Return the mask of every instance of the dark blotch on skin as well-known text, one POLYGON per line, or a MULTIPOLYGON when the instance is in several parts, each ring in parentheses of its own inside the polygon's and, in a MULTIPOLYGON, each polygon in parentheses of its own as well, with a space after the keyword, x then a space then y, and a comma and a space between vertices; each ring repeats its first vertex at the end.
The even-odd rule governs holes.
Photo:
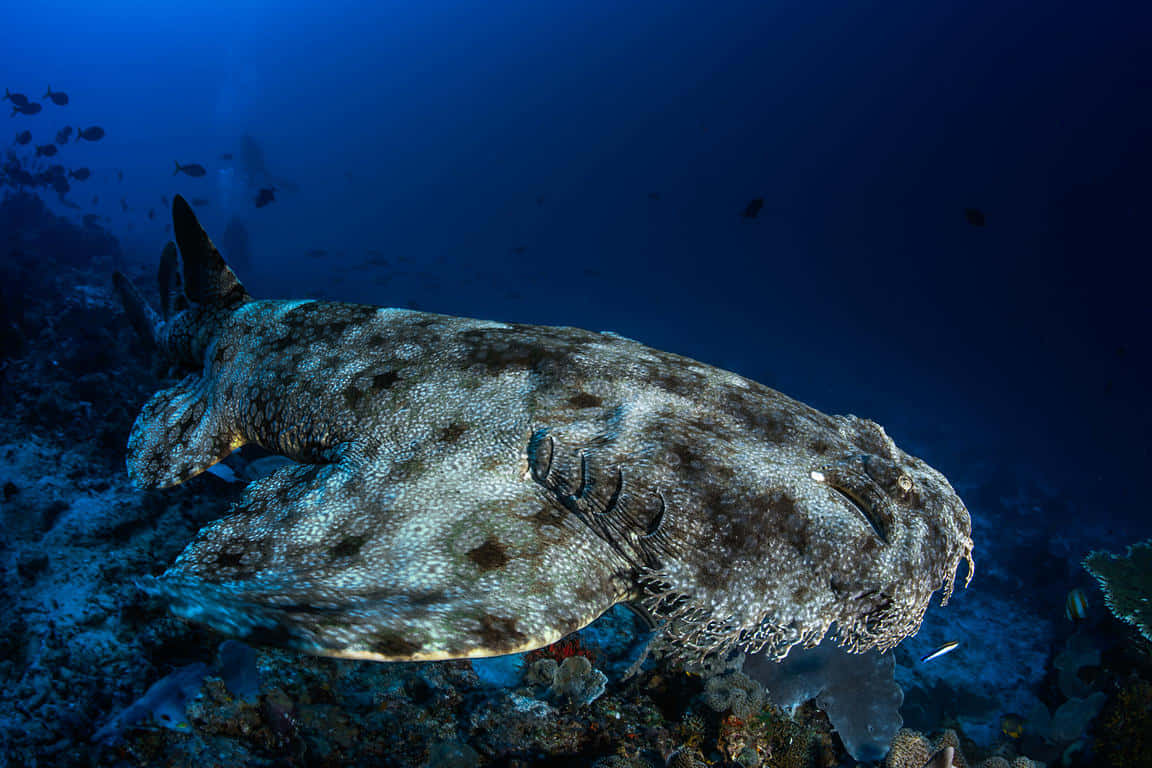
POLYGON ((502 619, 486 614, 480 618, 481 624, 480 637, 484 648, 500 651, 509 651, 524 644, 527 639, 523 633, 516 629, 516 622, 514 618, 502 619))
POLYGON ((585 392, 581 392, 569 398, 569 403, 576 408, 591 408, 600 406, 603 401, 598 397, 585 392))
POLYGON ((399 379, 398 375, 393 371, 388 371, 383 373, 375 375, 373 378, 373 387, 380 389, 388 389, 399 379))
POLYGON ((330 550, 330 555, 335 559, 349 557, 357 555, 367 540, 367 536, 349 536, 341 541, 330 550))
POLYGON ((509 561, 505 546, 490 534, 481 545, 468 552, 467 556, 484 572, 503 567, 509 561))
POLYGON ((218 567, 225 568, 236 568, 240 566, 244 553, 226 553, 222 552, 216 555, 216 563, 218 567))
POLYGON ((414 655, 421 649, 421 644, 409 641, 394 631, 383 631, 372 645, 372 650, 380 655, 401 657, 414 655))
POLYGON ((454 422, 441 430, 441 441, 448 443, 455 444, 467 429, 467 425, 460 422, 454 422))
POLYGON ((344 398, 346 406, 351 411, 355 411, 360 408, 362 402, 365 396, 364 392, 353 385, 344 391, 344 398))

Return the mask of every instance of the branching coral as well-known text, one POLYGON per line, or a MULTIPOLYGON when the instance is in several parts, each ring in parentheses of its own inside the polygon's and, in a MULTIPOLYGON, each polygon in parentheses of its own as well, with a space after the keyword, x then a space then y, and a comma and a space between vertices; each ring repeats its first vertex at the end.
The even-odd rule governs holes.
POLYGON ((1135 627, 1145 639, 1152 641, 1152 539, 1129 546, 1124 556, 1118 556, 1106 551, 1093 551, 1083 560, 1083 566, 1096 579, 1104 593, 1106 604, 1117 618, 1135 627))

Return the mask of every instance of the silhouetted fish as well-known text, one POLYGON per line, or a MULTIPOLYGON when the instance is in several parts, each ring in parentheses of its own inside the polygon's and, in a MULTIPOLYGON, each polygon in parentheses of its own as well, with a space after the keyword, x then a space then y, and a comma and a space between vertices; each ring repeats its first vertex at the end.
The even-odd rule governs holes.
POLYGON ((24 130, 17 134, 14 141, 19 145, 26 145, 30 143, 32 138, 31 130, 24 130))
POLYGON ((254 200, 255 207, 260 208, 264 207, 275 200, 274 192, 274 188, 261 188, 256 196, 254 200))
POLYGON ((510 248, 510 253, 517 255, 522 255, 527 251, 527 246, 521 246, 523 245, 510 248))
POLYGON ((756 218, 763 207, 764 202, 762 198, 757 198, 750 201, 746 206, 742 214, 743 218, 756 218))
POLYGON ((233 153, 224 153, 219 156, 219 160, 229 161, 233 159, 233 153))
POLYGON ((53 92, 49 85, 47 92, 43 98, 50 99, 55 104, 61 106, 69 104, 69 98, 66 92, 53 92))
POLYGON ((311 249, 307 251, 306 255, 312 258, 322 258, 328 256, 328 251, 325 249, 311 249))
POLYGON ((55 156, 58 151, 56 144, 48 144, 44 145, 36 145, 36 156, 44 156, 48 157, 55 156))
POLYGON ((210 201, 205 198, 200 198, 192 198, 190 201, 193 206, 199 207, 203 207, 209 205, 210 201))
POLYGON ((66 126, 57 132, 55 140, 55 143, 62 145, 67 144, 71 136, 73 129, 71 126, 66 126))
POLYGON ((122 169, 117 171, 117 176, 118 182, 123 182, 124 176, 122 169))
POLYGON ((543 205, 545 201, 545 197, 543 194, 539 194, 536 198, 536 203, 541 206, 543 205))
POLYGON ((181 166, 177 161, 173 175, 175 175, 182 172, 191 177, 202 177, 206 175, 206 170, 202 165, 194 163, 181 166))
POLYGON ((96 206, 99 202, 99 197, 98 195, 94 195, 92 199, 92 204, 96 206))
POLYGON ((660 194, 657 192, 648 192, 648 198, 652 200, 656 201, 660 200, 660 194))
POLYGON ((83 224, 87 227, 92 228, 96 227, 99 220, 99 215, 94 213, 84 214, 82 218, 83 224))
POLYGON ((126 198, 122 197, 120 201, 120 204, 123 212, 128 212, 129 207, 126 201, 126 198))
POLYGON ((68 175, 72 178, 79 181, 87 180, 91 176, 91 171, 86 166, 69 171, 68 175))
POLYGON ((162 195, 161 200, 164 207, 167 208, 170 206, 169 201, 167 197, 162 195))
POLYGON ((985 226, 985 214, 980 209, 970 208, 965 208, 964 211, 967 222, 971 225, 977 227, 981 227, 985 226))
POLYGON ((155 210, 151 208, 150 208, 147 213, 148 218, 152 221, 155 217, 155 210))
POLYGON ((33 115, 38 113, 42 110, 42 106, 39 103, 32 102, 22 105, 15 105, 11 114, 13 116, 17 114, 33 115))
POLYGON ((26 95, 18 93, 11 93, 6 87, 5 92, 4 99, 9 100, 16 106, 24 106, 30 103, 26 95))
POLYGON ((90 141, 97 141, 105 136, 105 132, 103 128, 99 126, 93 126, 83 129, 77 129, 77 140, 78 142, 81 138, 90 141))

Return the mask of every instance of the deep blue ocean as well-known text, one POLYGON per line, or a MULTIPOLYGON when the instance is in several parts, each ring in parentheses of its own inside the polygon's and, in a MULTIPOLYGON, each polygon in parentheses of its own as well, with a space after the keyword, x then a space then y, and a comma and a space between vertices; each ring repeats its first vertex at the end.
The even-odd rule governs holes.
POLYGON ((378 766, 899 766, 1152 766, 1152 544, 1148 491, 1152 453, 1149 231, 1152 224, 1152 5, 1133 2, 447 2, 254 2, 183 4, 39 1, 5 6, 0 54, 0 238, 0 767, 68 765, 378 766), (215 470, 163 491, 133 488, 125 467, 129 430, 147 399, 189 371, 172 371, 139 340, 113 288, 113 271, 125 274, 159 312, 156 272, 180 195, 253 298, 351 302, 496 321, 602 330, 742 375, 829 414, 854 414, 880 423, 898 446, 944 473, 970 512, 975 577, 943 608, 935 598, 918 633, 866 664, 852 654, 796 667, 743 660, 693 668, 645 650, 649 627, 619 606, 560 645, 495 661, 380 662, 320 657, 177 617, 145 585, 272 467, 269 453, 244 447, 215 470), (1081 561, 1092 551, 1119 569, 1110 601, 1081 561))

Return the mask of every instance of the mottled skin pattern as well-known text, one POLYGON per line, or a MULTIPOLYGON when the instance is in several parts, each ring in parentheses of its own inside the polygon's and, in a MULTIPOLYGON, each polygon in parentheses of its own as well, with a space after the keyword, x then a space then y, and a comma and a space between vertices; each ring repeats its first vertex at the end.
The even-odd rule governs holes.
MULTIPOLYGON (((251 484, 228 516, 204 528, 158 583, 177 613, 233 634, 331 656, 385 660, 445 659, 488 656, 538 648, 580 628, 618 602, 629 602, 662 623, 662 639, 690 658, 735 646, 781 656, 795 643, 815 644, 830 630, 849 650, 888 649, 916 630, 934 590, 948 597, 960 559, 971 563, 970 517, 944 476, 898 449, 877 424, 851 416, 829 416, 748 379, 608 333, 486 321, 333 302, 251 300, 179 198, 173 213, 190 302, 169 299, 152 335, 160 351, 197 372, 147 402, 130 436, 127 465, 132 479, 142 488, 163 488, 192 478, 242 444, 255 443, 300 463, 251 484)), ((140 299, 117 278, 129 309, 140 299)))

